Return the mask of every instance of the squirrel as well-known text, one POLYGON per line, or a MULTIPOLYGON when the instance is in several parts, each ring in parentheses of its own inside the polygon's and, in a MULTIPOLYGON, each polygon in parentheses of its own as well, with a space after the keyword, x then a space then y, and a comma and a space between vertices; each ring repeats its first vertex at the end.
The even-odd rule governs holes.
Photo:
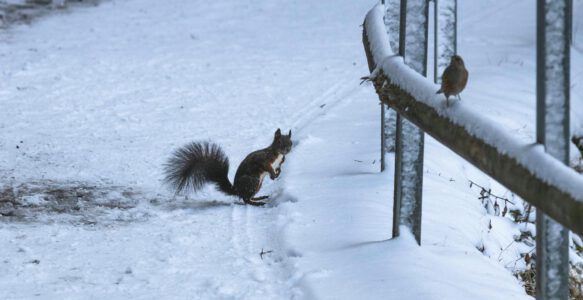
POLYGON ((272 144, 266 148, 252 152, 242 161, 237 170, 233 184, 228 180, 229 160, 219 145, 211 142, 192 142, 176 150, 164 166, 165 182, 174 188, 176 194, 186 190, 197 191, 207 183, 214 183, 218 190, 226 194, 239 197, 247 204, 258 206, 266 204, 262 201, 270 196, 254 197, 260 190, 264 177, 269 174, 272 180, 278 178, 281 172, 281 165, 285 160, 285 155, 289 153, 292 147, 291 130, 288 135, 281 135, 281 129, 276 130, 272 144))

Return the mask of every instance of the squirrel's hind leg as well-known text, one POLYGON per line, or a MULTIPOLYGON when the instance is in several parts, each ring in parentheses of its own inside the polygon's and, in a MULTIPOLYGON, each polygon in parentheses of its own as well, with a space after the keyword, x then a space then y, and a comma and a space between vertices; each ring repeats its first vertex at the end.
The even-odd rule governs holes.
POLYGON ((260 189, 263 178, 264 177, 260 177, 244 175, 236 179, 236 189, 240 192, 239 196, 244 200, 245 204, 248 204, 256 206, 261 206, 266 203, 258 200, 263 200, 268 198, 268 196, 254 197, 260 189))

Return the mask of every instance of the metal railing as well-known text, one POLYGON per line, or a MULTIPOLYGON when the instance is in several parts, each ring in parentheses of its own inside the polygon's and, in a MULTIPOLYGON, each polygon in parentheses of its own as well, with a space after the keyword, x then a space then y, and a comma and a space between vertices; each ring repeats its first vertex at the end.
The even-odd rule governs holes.
MULTIPOLYGON (((536 258, 537 276, 537 299, 568 299, 568 248, 569 230, 583 235, 583 177, 566 166, 569 156, 569 50, 571 34, 571 0, 538 0, 537 11, 537 141, 531 145, 522 144, 472 110, 459 107, 452 109, 445 107, 441 98, 435 96, 436 86, 426 78, 429 8, 430 0, 386 0, 368 13, 364 23, 363 42, 371 74, 370 78, 382 103, 397 112, 396 129, 393 237, 398 237, 401 225, 410 230, 421 244, 421 220, 423 165, 423 137, 426 133, 514 192, 537 208, 537 254, 536 258)), ((435 82, 451 56, 456 53, 456 29, 457 15, 456 0, 434 0, 435 41, 434 74, 435 82)), ((381 150, 386 152, 386 120, 382 120, 381 150)), ((381 113, 383 118, 387 115, 384 106, 381 113)), ((384 158, 380 167, 384 170, 384 158)))

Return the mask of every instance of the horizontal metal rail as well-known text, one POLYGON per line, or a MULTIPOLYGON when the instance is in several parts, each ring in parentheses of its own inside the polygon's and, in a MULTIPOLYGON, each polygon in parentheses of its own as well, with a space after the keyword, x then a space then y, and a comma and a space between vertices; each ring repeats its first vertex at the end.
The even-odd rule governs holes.
POLYGON ((438 86, 405 65, 401 57, 396 56, 390 49, 384 26, 382 9, 375 7, 367 16, 364 24, 363 41, 369 65, 372 72, 371 79, 381 101, 393 109, 444 145, 493 178, 558 222, 578 234, 583 235, 583 177, 546 153, 541 145, 535 143, 528 145, 517 142, 499 127, 491 124, 478 112, 462 107, 453 107, 447 108, 440 97, 435 95, 438 86))

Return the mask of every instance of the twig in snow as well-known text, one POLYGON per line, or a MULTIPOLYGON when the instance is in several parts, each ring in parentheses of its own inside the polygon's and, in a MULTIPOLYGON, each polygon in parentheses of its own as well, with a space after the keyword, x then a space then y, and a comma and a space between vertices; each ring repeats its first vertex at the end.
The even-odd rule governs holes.
POLYGON ((526 255, 522 256, 522 255, 518 258, 517 259, 506 264, 505 266, 507 269, 509 265, 513 263, 514 263, 514 265, 513 269, 517 268, 516 267, 516 264, 519 260, 524 259, 526 260, 524 261, 529 263, 532 261, 532 257, 531 253, 533 253, 534 252, 536 248, 533 248, 528 252, 524 254, 526 255), (528 254, 528 258, 527 256, 528 254))
POLYGON ((374 78, 371 76, 365 76, 360 78, 361 80, 360 85, 361 85, 366 82, 371 82, 374 78))
POLYGON ((501 261, 501 257, 504 252, 515 242, 514 240, 503 249, 501 251, 499 254, 498 259, 498 261, 501 261))
POLYGON ((470 184, 470 187, 471 189, 474 185, 480 188, 481 189, 480 196, 481 194, 480 200, 483 200, 487 198, 492 197, 498 200, 502 200, 506 202, 506 203, 510 203, 514 205, 515 203, 506 198, 499 196, 496 195, 491 192, 491 189, 487 189, 484 187, 471 180, 469 180, 470 184))
POLYGON ((260 253, 260 257, 263 261, 263 255, 268 254, 273 252, 272 250, 264 251, 264 249, 262 248, 260 253))

